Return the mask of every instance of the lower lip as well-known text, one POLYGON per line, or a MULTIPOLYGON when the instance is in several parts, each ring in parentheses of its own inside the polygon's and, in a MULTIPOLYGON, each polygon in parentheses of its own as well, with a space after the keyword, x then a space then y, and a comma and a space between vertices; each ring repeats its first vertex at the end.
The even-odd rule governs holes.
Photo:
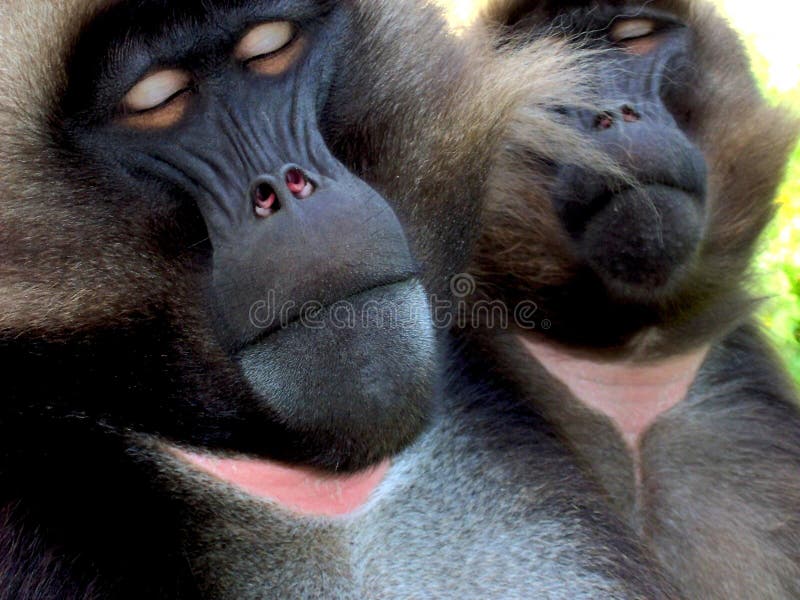
POLYGON ((265 460, 245 458, 225 458, 191 452, 174 448, 171 452, 198 470, 247 494, 278 505, 296 514, 318 517, 341 517, 351 514, 364 506, 386 477, 390 467, 390 460, 364 472, 345 475, 331 475, 304 468, 295 468, 265 460))

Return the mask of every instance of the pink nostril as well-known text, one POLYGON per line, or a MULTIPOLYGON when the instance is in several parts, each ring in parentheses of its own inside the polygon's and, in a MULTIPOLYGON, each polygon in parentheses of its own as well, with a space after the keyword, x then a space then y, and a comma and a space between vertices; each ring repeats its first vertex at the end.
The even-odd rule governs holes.
POLYGON ((278 211, 280 207, 276 193, 270 185, 265 183, 257 186, 254 195, 255 210, 257 215, 261 217, 267 217, 278 211))
POLYGON ((627 105, 624 105, 621 110, 624 120, 629 123, 636 122, 641 119, 641 115, 631 107, 627 105))
POLYGON ((286 185, 290 192, 296 197, 300 199, 308 198, 313 192, 313 186, 299 169, 290 169, 286 174, 286 185))
POLYGON ((595 119, 595 128, 605 130, 612 128, 614 121, 613 116, 608 113, 602 113, 597 115, 595 119))
POLYGON ((286 181, 288 189, 294 194, 298 194, 302 192, 306 185, 306 179, 302 172, 297 169, 290 169, 286 175, 286 181))

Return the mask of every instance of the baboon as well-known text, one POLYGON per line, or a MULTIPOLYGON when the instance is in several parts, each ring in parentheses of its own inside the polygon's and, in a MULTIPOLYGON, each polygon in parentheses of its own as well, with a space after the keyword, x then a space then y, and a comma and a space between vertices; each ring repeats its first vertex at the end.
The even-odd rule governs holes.
POLYGON ((798 131, 797 118, 767 104, 757 89, 741 41, 710 4, 699 1, 655 1, 649 2, 494 2, 482 23, 494 33, 497 52, 510 55, 544 39, 553 39, 598 52, 585 67, 594 75, 595 105, 564 105, 557 110, 564 121, 593 139, 594 147, 616 161, 622 172, 613 177, 567 161, 553 164, 530 149, 519 135, 508 137, 504 158, 490 176, 482 235, 473 264, 484 298, 537 305, 535 319, 509 329, 485 327, 479 334, 487 352, 504 365, 502 371, 555 427, 606 491, 616 509, 638 530, 688 598, 800 598, 800 417, 797 392, 752 316, 760 301, 752 293, 748 269, 759 237, 773 215, 773 198, 798 131))
POLYGON ((470 347, 454 347, 445 328, 435 328, 429 294, 446 300, 451 274, 461 271, 474 237, 486 175, 508 124, 526 122, 545 157, 562 130, 544 108, 564 99, 580 79, 571 54, 548 44, 506 57, 493 56, 480 33, 457 42, 435 9, 417 0, 236 0, 178 3, 167 0, 3 0, 0 9, 0 352, 5 377, 0 416, 0 599, 9 600, 248 598, 675 598, 628 527, 616 517, 549 428, 498 381, 487 378, 470 347))

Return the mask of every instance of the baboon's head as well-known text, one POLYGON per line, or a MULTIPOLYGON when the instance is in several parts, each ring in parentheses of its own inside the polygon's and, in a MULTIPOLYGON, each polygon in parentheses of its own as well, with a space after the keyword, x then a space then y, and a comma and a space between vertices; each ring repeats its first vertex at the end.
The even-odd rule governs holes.
MULTIPOLYGON (((521 98, 547 97, 537 72, 558 80, 563 64, 551 47, 505 59, 488 56, 480 34, 461 44, 450 35, 438 10, 414 0, 387 3, 284 0, 175 3, 164 0, 91 1, 7 0, 0 5, 0 316, 0 357, 10 375, 0 410, 0 426, 26 432, 19 419, 76 425, 126 437, 144 436, 207 467, 197 452, 245 454, 292 465, 346 472, 378 464, 413 440, 422 428, 442 370, 429 296, 446 300, 451 274, 462 271, 476 227, 486 170, 508 115, 521 98), (523 65, 532 72, 531 84, 518 85, 510 77, 523 65)), ((544 110, 530 117, 545 138, 557 129, 544 110)), ((232 460, 213 463, 225 474, 255 468, 232 460)))
POLYGON ((585 65, 597 95, 591 107, 565 106, 559 111, 567 124, 586 136, 586 143, 617 163, 623 173, 614 176, 567 161, 553 166, 522 150, 510 154, 496 169, 486 205, 485 229, 476 262, 491 294, 500 294, 513 302, 532 299, 538 306, 538 317, 552 325, 548 337, 569 344, 624 349, 644 337, 657 347, 697 343, 733 326, 752 306, 743 286, 756 242, 774 212, 773 198, 797 131, 797 123, 781 109, 768 106, 757 89, 741 41, 710 5, 693 1, 622 2, 496 2, 488 15, 499 28, 499 52, 515 52, 533 39, 554 38, 598 51, 585 65), (552 179, 525 177, 536 170, 552 173, 552 179))

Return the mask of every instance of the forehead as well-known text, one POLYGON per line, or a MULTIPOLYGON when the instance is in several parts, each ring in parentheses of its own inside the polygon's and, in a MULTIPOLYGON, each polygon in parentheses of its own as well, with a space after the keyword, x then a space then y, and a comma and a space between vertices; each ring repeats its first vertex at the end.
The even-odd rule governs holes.
POLYGON ((278 18, 297 20, 310 19, 335 7, 356 4, 354 0, 343 2, 335 0, 194 0, 183 2, 166 0, 0 0, 0 50, 3 56, 0 66, 0 130, 15 139, 19 130, 38 126, 66 84, 69 58, 74 54, 76 43, 103 19, 108 19, 123 31, 139 24, 158 30, 177 20, 185 23, 194 15, 194 20, 207 23, 210 16, 219 16, 227 12, 245 16, 248 11, 257 11, 261 19, 278 18), (123 15, 127 17, 127 21, 120 20, 123 15), (159 21, 159 15, 168 21, 159 21))
POLYGON ((335 4, 332 0, 208 0, 189 2, 176 2, 172 0, 108 0, 95 4, 94 15, 81 27, 82 38, 91 37, 100 42, 122 37, 127 41, 136 38, 178 38, 188 35, 196 45, 201 45, 207 38, 240 31, 245 25, 272 20, 289 20, 302 23, 318 18, 335 4))
POLYGON ((694 18, 693 0, 542 0, 536 3, 520 0, 508 10, 500 8, 496 15, 501 21, 522 31, 550 34, 560 31, 564 33, 603 33, 617 18, 624 17, 647 16, 680 24, 691 25, 694 18))
POLYGON ((552 14, 562 12, 576 11, 591 15, 598 15, 605 12, 635 14, 644 10, 651 10, 670 13, 680 18, 688 18, 692 10, 692 5, 697 3, 693 0, 547 0, 540 4, 540 8, 547 13, 552 14))
POLYGON ((336 2, 332 0, 208 0, 189 2, 176 2, 172 0, 107 0, 97 5, 98 18, 119 20, 119 24, 137 25, 143 28, 179 22, 199 24, 216 23, 229 17, 268 19, 273 18, 307 20, 331 9, 336 2))
POLYGON ((336 0, 197 0, 182 2, 170 0, 46 0, 1 0, 0 5, 0 40, 5 56, 1 71, 17 58, 15 50, 22 54, 33 55, 35 50, 52 50, 38 53, 38 57, 63 54, 64 47, 72 43, 86 27, 100 19, 119 20, 125 18, 130 20, 119 25, 163 26, 174 20, 202 22, 222 15, 234 13, 245 16, 249 13, 262 18, 277 18, 303 20, 312 18, 343 3, 336 0))

